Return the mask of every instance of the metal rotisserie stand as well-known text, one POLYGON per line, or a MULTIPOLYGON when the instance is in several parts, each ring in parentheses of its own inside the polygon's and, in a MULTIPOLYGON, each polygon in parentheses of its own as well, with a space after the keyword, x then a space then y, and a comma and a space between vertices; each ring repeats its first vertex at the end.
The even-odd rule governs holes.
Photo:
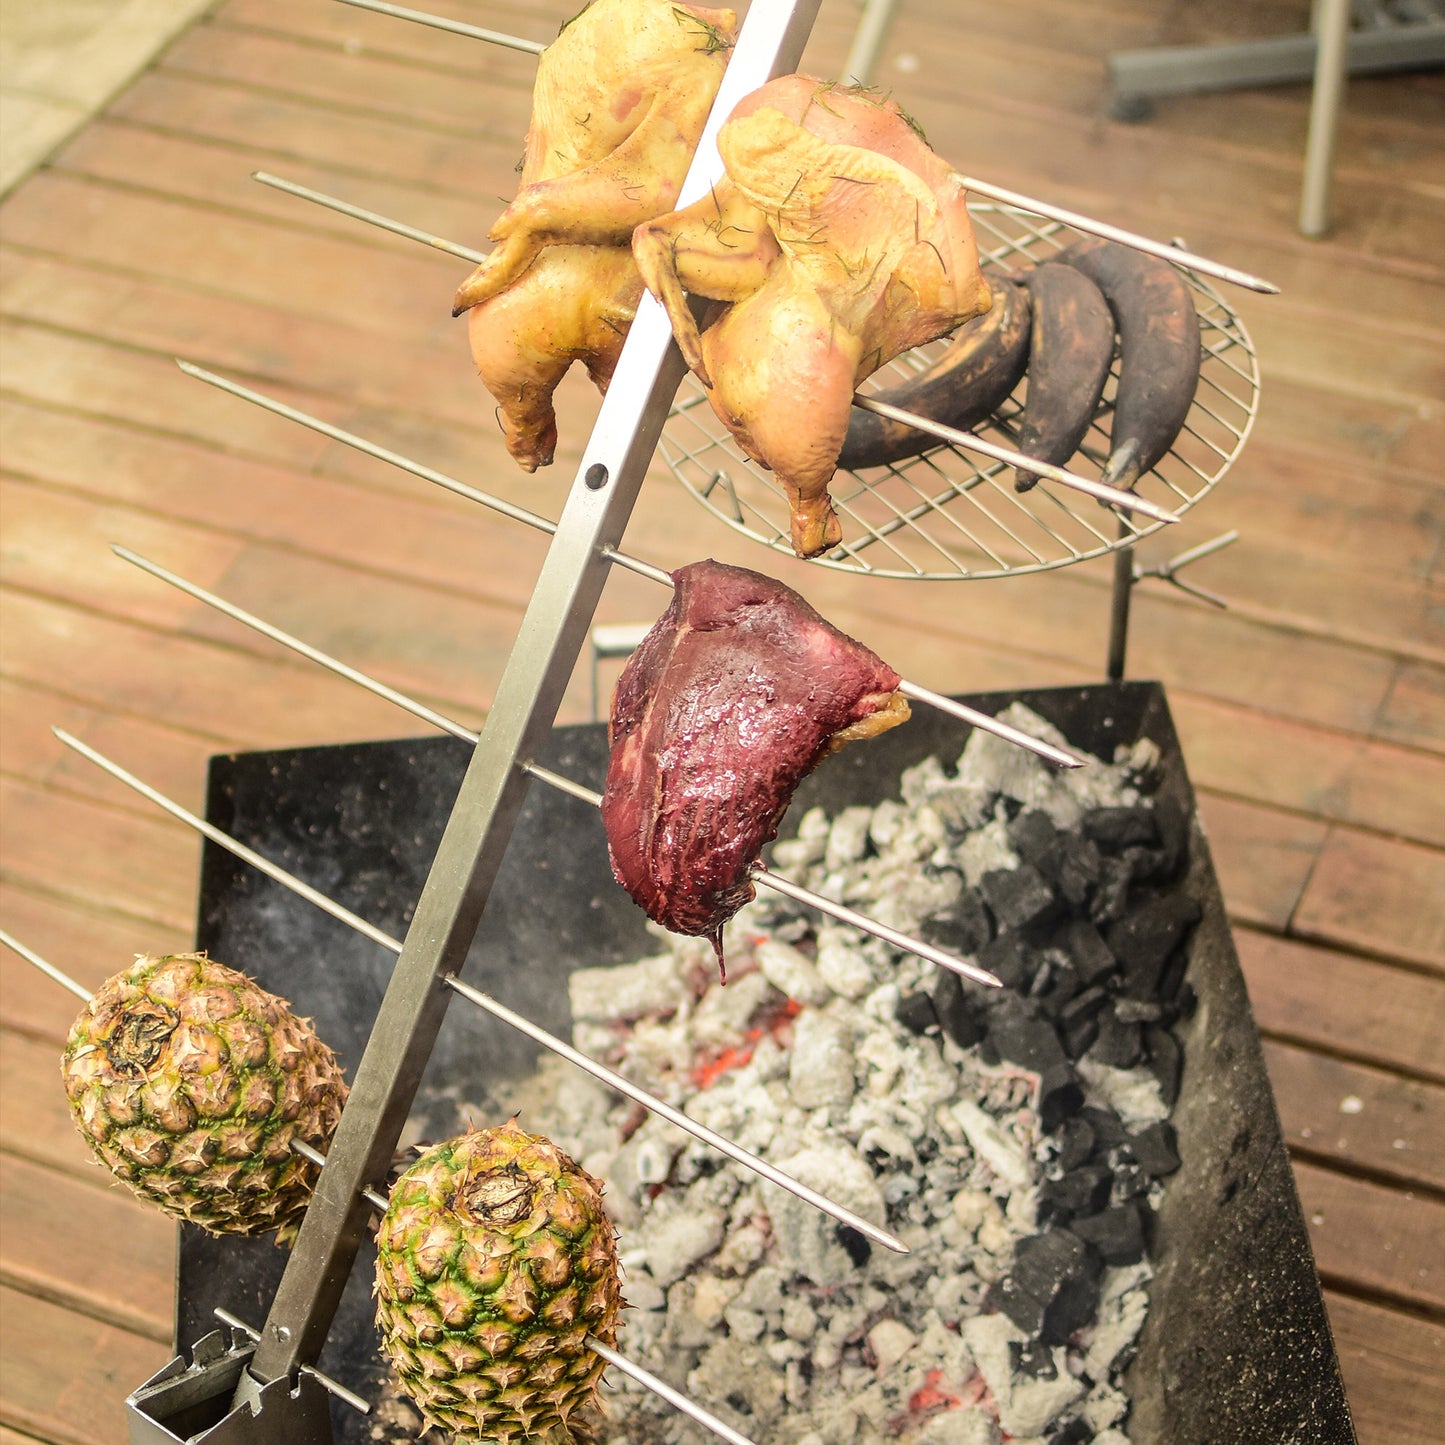
MULTIPOLYGON (((1129 1432, 1138 1445, 1203 1445, 1248 1440, 1334 1445, 1354 1439, 1304 1223, 1207 844, 1195 823, 1186 888, 1204 910, 1192 941, 1188 976, 1200 999, 1193 1018, 1177 1026, 1184 1046, 1184 1079, 1174 1116, 1183 1163, 1159 1211, 1150 1315, 1126 1382, 1133 1401, 1129 1432)), ((402 932, 468 759, 465 745, 433 738, 222 757, 212 764, 207 818, 386 930, 402 932)), ((642 915, 612 879, 597 812, 576 799, 539 787, 531 789, 467 967, 467 979, 565 1038, 570 1030, 566 976, 572 968, 621 962, 651 951, 642 915)), ((391 956, 209 843, 204 858, 198 942, 284 995, 303 997, 348 1066, 363 1048, 393 964, 391 956)), ((482 1125, 506 1117, 536 1060, 536 1047, 478 1012, 451 1010, 417 1097, 413 1130, 450 1132, 461 1109, 482 1125)), ((1195 815, 1193 796, 1161 686, 1127 682, 968 698, 992 714, 1017 698, 1057 725, 1075 746, 1108 757, 1116 745, 1147 736, 1163 751, 1164 793, 1195 815)), ((268 1241, 218 1240, 186 1227, 180 1247, 177 1338, 184 1349, 211 1330, 217 1305, 247 1319, 265 1314, 286 1257, 268 1241)), ((962 751, 963 729, 939 713, 919 712, 907 726, 830 758, 800 789, 783 827, 810 808, 873 804, 895 793, 900 772, 933 752, 949 762, 962 751)), ((377 1399, 386 1378, 371 1320, 369 1252, 362 1252, 318 1366, 368 1399, 377 1399)), ((595 725, 556 729, 544 763, 586 784, 600 786, 606 760, 605 728, 595 725)), ((373 1438, 361 1416, 333 1403, 335 1439, 348 1445, 373 1438)))

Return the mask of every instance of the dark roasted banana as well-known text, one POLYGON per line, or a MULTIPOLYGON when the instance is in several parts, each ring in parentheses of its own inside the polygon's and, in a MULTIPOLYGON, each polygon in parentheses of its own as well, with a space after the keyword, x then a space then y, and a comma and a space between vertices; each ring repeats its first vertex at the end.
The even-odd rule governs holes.
MULTIPOLYGON (((966 431, 980 425, 1009 396, 1027 366, 1031 320, 1027 297, 1015 283, 989 275, 993 303, 989 311, 959 329, 945 351, 926 370, 896 386, 875 393, 878 399, 938 423, 966 431)), ((937 438, 914 427, 854 407, 837 466, 852 469, 881 465, 914 455, 939 443, 937 438)))
MULTIPOLYGON (((1114 352, 1115 322, 1100 290, 1081 269, 1050 261, 1037 266, 1021 278, 1029 296, 1032 321, 1027 390, 1016 449, 1030 457, 1061 466, 1068 463, 1087 434, 1108 377, 1114 352)), ((1036 484, 1038 475, 1020 467, 1016 473, 1015 487, 1022 493, 1036 484)))
POLYGON ((1108 485, 1128 489, 1167 453, 1188 415, 1198 383, 1201 356, 1199 323, 1191 289, 1182 274, 1167 262, 1121 244, 1090 237, 1063 250, 1054 259, 1076 267, 1097 284, 1111 309, 1119 335, 1119 373, 1111 435, 1111 451, 1101 479, 1108 485))

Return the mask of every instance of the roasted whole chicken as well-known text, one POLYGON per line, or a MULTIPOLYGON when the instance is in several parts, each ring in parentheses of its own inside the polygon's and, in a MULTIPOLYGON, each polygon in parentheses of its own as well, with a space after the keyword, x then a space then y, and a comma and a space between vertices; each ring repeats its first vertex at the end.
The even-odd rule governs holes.
POLYGON ((813 557, 838 544, 842 531, 828 495, 857 383, 899 353, 945 334, 990 307, 962 185, 954 171, 931 150, 899 106, 866 89, 844 87, 801 74, 770 81, 738 104, 719 133, 718 145, 727 173, 710 195, 687 209, 646 221, 634 232, 633 247, 644 281, 666 308, 683 355, 708 389, 713 408, 747 454, 774 472, 790 503, 792 543, 799 557, 813 557), (685 301, 688 292, 717 301, 700 329, 685 301))
POLYGON ((519 192, 491 229, 495 248, 458 290, 453 313, 469 312, 469 343, 481 378, 499 403, 509 453, 529 472, 552 462, 557 438, 552 393, 573 361, 580 360, 604 393, 643 288, 628 245, 635 226, 672 208, 724 73, 736 26, 735 13, 677 0, 593 0, 540 56, 519 192))
POLYGON ((795 591, 768 576, 708 559, 675 570, 673 602, 625 666, 613 698, 609 724, 610 757, 601 809, 614 875, 650 918, 677 933, 709 937, 721 962, 723 924, 754 895, 750 873, 800 781, 832 750, 888 730, 910 716, 897 673, 871 651, 830 624, 795 591))

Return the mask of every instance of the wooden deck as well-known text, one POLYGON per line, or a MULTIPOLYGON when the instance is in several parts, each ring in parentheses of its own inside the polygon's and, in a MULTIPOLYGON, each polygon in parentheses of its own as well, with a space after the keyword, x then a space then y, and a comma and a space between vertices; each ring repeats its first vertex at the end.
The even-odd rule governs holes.
MULTIPOLYGON (((528 58, 316 0, 224 0, 3 204, 4 591, 0 923, 91 986, 143 949, 181 949, 193 936, 196 837, 61 747, 49 727, 65 726, 188 806, 199 807, 207 756, 218 751, 413 734, 418 725, 123 565, 106 548, 118 540, 462 719, 483 716, 512 640, 545 540, 180 375, 175 354, 230 373, 444 470, 555 515, 595 402, 571 385, 559 465, 531 480, 510 465, 448 309, 458 263, 256 186, 247 176, 263 167, 475 245, 512 188, 532 76, 528 58)), ((1137 595, 1129 673, 1166 682, 1237 932, 1362 1442, 1427 1445, 1445 1418, 1445 494, 1445 83, 1438 74, 1352 83, 1340 140, 1334 236, 1308 244, 1294 232, 1308 96, 1302 86, 1169 102, 1143 127, 1109 122, 1102 57, 1120 47, 1301 29, 1305 0, 1189 7, 1158 0, 956 0, 904 6, 880 74, 961 167, 1228 260, 1278 281, 1282 296, 1237 298, 1263 363, 1264 408, 1242 460, 1205 506, 1145 550, 1148 564, 1237 526, 1243 539, 1196 574, 1235 604, 1221 615, 1154 583, 1137 595)), ((91 1445, 124 1440, 121 1400, 171 1354, 173 1229, 104 1182, 69 1125, 55 1069, 74 1002, 3 949, 3 1112, 0 1116, 0 1445, 33 1439, 91 1445)), ((673 566, 706 553, 776 571, 915 680, 945 691, 1062 683, 1101 676, 1109 611, 1107 563, 972 587, 856 581, 763 554, 707 517, 659 468, 627 536, 630 549, 673 566)), ((432 9, 546 39, 577 0, 514 4, 429 0, 432 9)), ((851 0, 826 0, 807 66, 837 74, 856 15, 851 0)), ((656 588, 625 573, 608 585, 601 620, 644 621, 660 610, 656 588)), ((562 717, 584 718, 588 691, 579 676, 562 717)))

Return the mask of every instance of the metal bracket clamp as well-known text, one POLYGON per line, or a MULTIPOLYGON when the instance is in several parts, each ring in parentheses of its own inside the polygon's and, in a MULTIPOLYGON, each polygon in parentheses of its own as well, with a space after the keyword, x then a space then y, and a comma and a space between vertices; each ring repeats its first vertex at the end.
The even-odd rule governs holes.
POLYGON ((256 1440, 312 1445, 330 1445, 333 1436, 328 1395, 313 1376, 302 1374, 294 1386, 285 1378, 249 1391, 245 1403, 234 1404, 236 1388, 248 1382, 247 1369, 256 1348, 249 1341, 237 1342, 235 1335, 219 1330, 206 1335, 194 1344, 190 1363, 179 1355, 132 1393, 124 1402, 131 1445, 252 1445, 256 1440))
MULTIPOLYGON (((628 520, 683 369, 665 314, 647 298, 636 315, 484 727, 441 841, 313 1196, 247 1374, 262 1385, 289 1379, 318 1356, 366 1229, 369 1210, 362 1188, 383 1175, 409 1111, 450 996, 442 978, 462 970, 530 780, 524 766, 541 748, 586 635, 610 565, 603 551, 616 546, 628 520)), ((741 95, 798 62, 820 0, 755 7, 745 23, 679 204, 701 195, 718 169, 715 130, 741 95)))

